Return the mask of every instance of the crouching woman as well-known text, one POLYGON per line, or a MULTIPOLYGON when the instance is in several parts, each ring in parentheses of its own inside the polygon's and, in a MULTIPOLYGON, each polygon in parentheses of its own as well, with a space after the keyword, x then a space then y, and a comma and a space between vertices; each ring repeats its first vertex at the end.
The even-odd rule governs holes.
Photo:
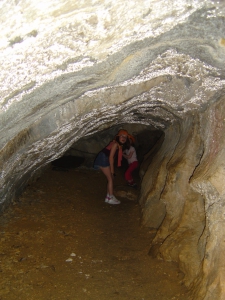
POLYGON ((109 143, 106 147, 99 152, 94 162, 94 169, 98 170, 99 168, 107 178, 107 194, 105 198, 105 202, 109 204, 120 204, 120 201, 114 196, 113 191, 113 177, 115 176, 114 167, 114 162, 116 155, 117 157, 117 164, 119 168, 121 165, 124 150, 129 148, 130 142, 128 138, 129 133, 125 130, 121 129, 117 134, 114 140, 109 143))

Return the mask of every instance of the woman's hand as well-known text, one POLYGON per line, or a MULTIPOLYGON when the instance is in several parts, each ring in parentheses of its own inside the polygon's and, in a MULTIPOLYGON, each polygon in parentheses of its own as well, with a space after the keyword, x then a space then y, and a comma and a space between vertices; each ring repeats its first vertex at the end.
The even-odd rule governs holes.
POLYGON ((127 155, 123 153, 123 157, 126 159, 129 157, 127 155))

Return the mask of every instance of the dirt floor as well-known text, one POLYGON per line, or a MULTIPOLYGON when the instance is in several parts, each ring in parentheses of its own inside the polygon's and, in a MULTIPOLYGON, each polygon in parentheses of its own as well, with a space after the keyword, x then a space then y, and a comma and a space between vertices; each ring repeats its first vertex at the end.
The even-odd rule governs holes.
POLYGON ((129 300, 135 299, 140 300, 190 300, 186 289, 182 283, 183 274, 179 270, 175 264, 154 259, 148 255, 151 241, 155 234, 155 230, 141 227, 141 210, 137 201, 138 191, 126 186, 122 174, 115 177, 116 194, 122 203, 114 206, 104 203, 106 180, 100 171, 89 170, 82 167, 65 172, 49 169, 38 180, 27 187, 19 201, 13 204, 0 218, 1 243, 0 248, 0 300, 43 300, 87 300, 108 299, 129 300))

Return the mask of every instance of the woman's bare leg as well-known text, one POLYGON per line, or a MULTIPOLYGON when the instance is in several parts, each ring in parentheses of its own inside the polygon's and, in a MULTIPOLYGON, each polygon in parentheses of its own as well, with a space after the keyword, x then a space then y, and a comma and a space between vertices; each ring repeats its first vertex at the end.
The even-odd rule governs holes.
POLYGON ((111 172, 110 167, 100 167, 101 170, 106 177, 108 182, 107 185, 107 192, 109 195, 113 195, 113 178, 111 172))

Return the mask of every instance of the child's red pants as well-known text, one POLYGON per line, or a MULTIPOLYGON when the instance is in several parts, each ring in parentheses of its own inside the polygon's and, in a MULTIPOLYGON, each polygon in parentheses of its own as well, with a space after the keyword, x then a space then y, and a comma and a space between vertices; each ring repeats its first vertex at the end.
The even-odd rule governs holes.
POLYGON ((130 181, 129 182, 133 181, 132 173, 138 166, 138 161, 134 161, 133 163, 129 164, 128 168, 125 173, 125 177, 126 181, 130 181))

